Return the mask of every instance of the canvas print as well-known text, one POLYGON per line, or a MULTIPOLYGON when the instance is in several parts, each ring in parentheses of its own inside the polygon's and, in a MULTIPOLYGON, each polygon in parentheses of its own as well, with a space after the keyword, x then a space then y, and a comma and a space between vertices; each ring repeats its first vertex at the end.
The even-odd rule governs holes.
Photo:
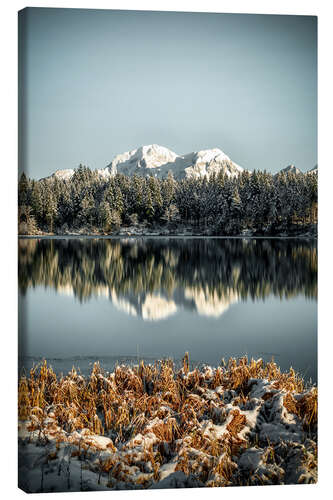
POLYGON ((310 16, 33 8, 19 11, 19 138, 18 219, 19 349, 18 398, 18 487, 28 493, 178 488, 238 487, 315 483, 317 476, 317 18, 310 16))

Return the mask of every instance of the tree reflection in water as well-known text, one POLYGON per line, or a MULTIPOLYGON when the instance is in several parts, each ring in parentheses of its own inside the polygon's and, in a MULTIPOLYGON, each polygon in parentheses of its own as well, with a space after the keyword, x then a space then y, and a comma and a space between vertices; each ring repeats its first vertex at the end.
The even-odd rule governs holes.
POLYGON ((200 314, 211 316, 219 316, 234 302, 245 300, 263 300, 271 295, 283 298, 289 298, 301 295, 315 300, 317 296, 317 242, 304 240, 261 239, 255 240, 233 239, 72 239, 19 239, 19 288, 23 294, 31 287, 42 286, 51 287, 59 292, 74 295, 81 303, 94 296, 105 295, 120 309, 148 320, 157 320, 175 313, 178 305, 195 310, 200 314))

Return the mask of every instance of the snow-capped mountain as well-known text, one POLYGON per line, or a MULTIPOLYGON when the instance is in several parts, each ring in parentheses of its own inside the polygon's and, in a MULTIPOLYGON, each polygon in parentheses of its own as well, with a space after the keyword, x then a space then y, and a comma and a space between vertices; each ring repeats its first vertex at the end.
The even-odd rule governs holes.
POLYGON ((107 167, 105 170, 109 170, 111 174, 122 173, 126 175, 131 175, 135 174, 142 175, 151 175, 158 172, 163 167, 167 165, 174 165, 177 158, 181 158, 176 153, 162 146, 154 145, 149 145, 147 146, 143 146, 137 149, 117 155, 107 167))
MULTIPOLYGON (((107 167, 96 171, 101 177, 106 178, 121 173, 125 175, 131 176, 135 174, 141 176, 153 176, 159 178, 165 178, 171 171, 175 179, 181 179, 191 177, 197 178, 211 175, 215 172, 217 175, 221 170, 227 175, 231 177, 236 176, 244 170, 244 169, 232 161, 224 152, 217 148, 193 152, 183 155, 179 155, 168 149, 162 146, 154 144, 143 146, 134 150, 117 155, 107 167)), ((70 179, 74 173, 74 170, 58 170, 48 178, 70 179)))
POLYGON ((46 179, 50 179, 57 178, 60 180, 69 180, 74 174, 75 170, 73 169, 65 169, 61 170, 58 170, 51 175, 45 178, 46 179))
POLYGON ((209 177, 213 172, 219 173, 221 170, 229 176, 235 176, 242 172, 243 168, 234 163, 227 155, 217 148, 197 152, 193 152, 181 156, 162 146, 154 144, 141 147, 135 150, 116 156, 112 162, 106 168, 111 174, 121 173, 127 175, 135 175, 146 176, 150 175, 160 178, 165 178, 171 171, 175 179, 181 179, 187 177, 201 177, 205 176, 209 177))
POLYGON ((289 165, 285 168, 279 171, 287 174, 289 173, 298 174, 302 174, 301 170, 295 167, 296 166, 292 164, 290 165, 289 165))
MULTIPOLYGON (((193 152, 184 155, 180 155, 165 147, 154 144, 140 147, 136 149, 118 155, 104 168, 96 170, 97 174, 102 178, 106 179, 119 173, 129 176, 136 174, 143 177, 152 176, 159 178, 166 178, 171 171, 175 179, 209 177, 214 173, 218 174, 221 171, 231 177, 239 175, 244 169, 231 160, 222 150, 216 148, 193 152)), ((52 179, 57 178, 63 180, 67 180, 71 178, 76 170, 73 169, 66 169, 62 170, 58 170, 45 179, 52 179)), ((285 173, 302 174, 304 173, 292 164, 279 171, 285 173)), ((318 174, 318 165, 304 174, 318 174)))
POLYGON ((318 174, 318 165, 314 165, 316 166, 314 167, 307 172, 307 174, 318 174))
POLYGON ((317 174, 318 172, 318 165, 316 165, 311 169, 304 173, 299 169, 295 167, 296 166, 291 164, 285 168, 279 171, 278 173, 283 173, 287 174, 289 173, 305 175, 313 174, 317 174))

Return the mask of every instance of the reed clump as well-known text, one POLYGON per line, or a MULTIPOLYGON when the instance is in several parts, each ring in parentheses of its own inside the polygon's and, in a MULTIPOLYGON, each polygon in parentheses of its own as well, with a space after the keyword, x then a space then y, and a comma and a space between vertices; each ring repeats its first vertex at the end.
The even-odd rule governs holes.
POLYGON ((30 442, 56 442, 58 451, 62 443, 70 443, 73 448, 72 460, 84 460, 99 448, 106 455, 98 460, 98 482, 105 480, 106 487, 114 488, 119 483, 131 484, 135 487, 149 487, 166 477, 166 466, 173 473, 178 471, 206 486, 225 486, 237 484, 272 484, 288 482, 288 454, 281 447, 282 442, 296 439, 296 446, 303 447, 299 477, 309 482, 316 482, 316 455, 311 451, 315 448, 318 413, 316 388, 306 389, 304 382, 292 369, 284 374, 274 362, 265 363, 260 359, 232 358, 217 368, 206 367, 190 370, 189 356, 186 352, 181 368, 177 369, 170 359, 147 365, 142 361, 136 366, 118 365, 112 373, 104 372, 99 363, 95 363, 89 376, 84 378, 74 367, 67 375, 58 376, 45 361, 20 378, 18 389, 18 416, 27 433, 20 440, 28 438, 30 442), (257 470, 249 470, 252 462, 257 464, 257 470), (257 456, 254 462, 246 457, 257 456))

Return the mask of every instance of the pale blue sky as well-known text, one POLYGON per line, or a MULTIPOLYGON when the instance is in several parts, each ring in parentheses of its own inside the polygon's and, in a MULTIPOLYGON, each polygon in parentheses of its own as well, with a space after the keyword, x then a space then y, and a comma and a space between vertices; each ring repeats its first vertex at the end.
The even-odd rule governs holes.
POLYGON ((83 163, 93 168, 103 168, 118 154, 146 144, 156 143, 167 147, 179 154, 215 147, 220 148, 238 164, 250 170, 257 168, 275 172, 291 163, 303 170, 311 169, 317 162, 317 17, 297 16, 180 13, 97 10, 30 8, 20 12, 20 58, 22 107, 19 120, 22 137, 19 159, 20 165, 31 177, 38 178, 48 175, 57 169, 73 168, 83 163))

